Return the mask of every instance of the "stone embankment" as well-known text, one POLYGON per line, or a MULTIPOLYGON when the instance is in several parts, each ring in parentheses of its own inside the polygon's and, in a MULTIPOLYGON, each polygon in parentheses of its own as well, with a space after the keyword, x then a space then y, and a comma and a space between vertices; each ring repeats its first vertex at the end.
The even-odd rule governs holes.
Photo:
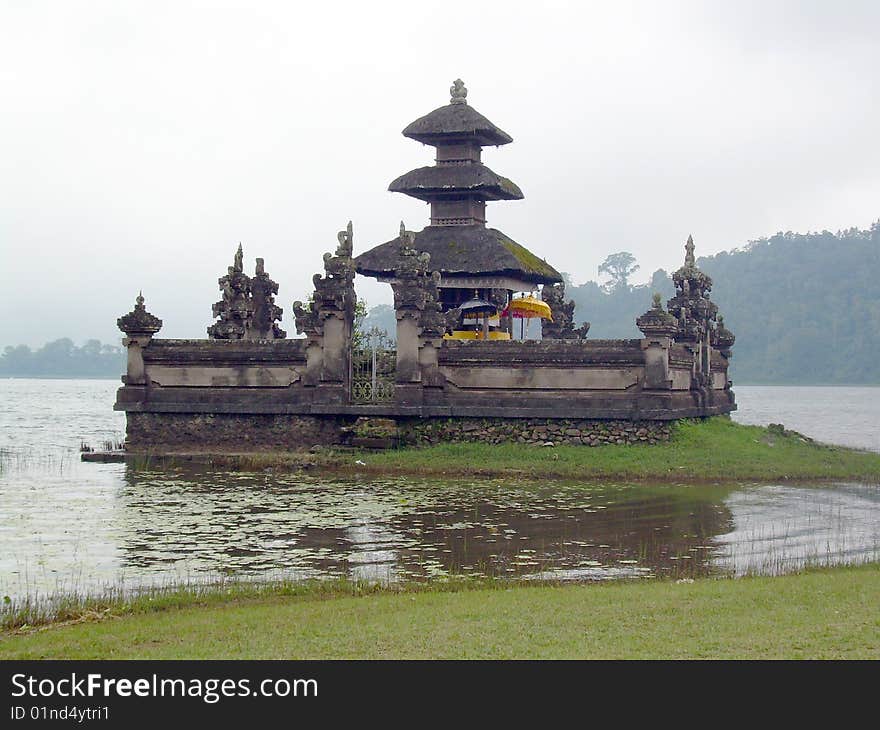
POLYGON ((669 441, 671 434, 671 423, 662 421, 605 421, 566 419, 467 419, 439 420, 429 422, 400 423, 400 440, 408 444, 433 444, 443 442, 479 442, 496 444, 508 442, 537 444, 598 446, 604 444, 618 444, 655 443, 669 441))

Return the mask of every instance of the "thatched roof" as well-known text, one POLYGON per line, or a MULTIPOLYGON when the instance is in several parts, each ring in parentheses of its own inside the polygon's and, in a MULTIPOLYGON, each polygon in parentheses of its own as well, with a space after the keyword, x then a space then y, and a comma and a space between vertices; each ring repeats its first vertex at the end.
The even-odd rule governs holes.
MULTIPOLYGON (((478 224, 465 226, 429 226, 417 234, 413 246, 417 251, 430 253, 429 269, 445 275, 502 275, 514 277, 536 284, 557 283, 562 281, 562 275, 543 260, 499 231, 478 224)), ((393 277, 399 255, 400 241, 399 237, 364 252, 355 258, 356 270, 363 275, 375 277, 393 277)))
POLYGON ((462 165, 422 167, 404 174, 392 182, 389 187, 390 191, 403 193, 429 202, 445 196, 459 195, 463 193, 474 193, 486 200, 515 200, 524 198, 520 188, 510 180, 500 176, 484 165, 477 163, 462 165))
POLYGON ((513 141, 510 136, 466 103, 456 103, 441 107, 414 121, 403 130, 403 135, 424 143, 435 146, 447 140, 455 140, 463 138, 469 138, 481 145, 503 145, 513 141))

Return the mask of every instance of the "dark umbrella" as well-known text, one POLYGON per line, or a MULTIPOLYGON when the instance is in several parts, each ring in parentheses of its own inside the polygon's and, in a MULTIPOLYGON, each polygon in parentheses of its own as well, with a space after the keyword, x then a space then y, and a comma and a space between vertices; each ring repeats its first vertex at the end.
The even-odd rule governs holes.
POLYGON ((488 340, 488 314, 497 314, 497 306, 478 298, 474 298, 463 303, 458 307, 464 317, 476 315, 483 315, 483 338, 488 340))
POLYGON ((458 307, 464 314, 490 313, 494 313, 498 311, 495 305, 480 299, 474 298, 463 303, 458 307))

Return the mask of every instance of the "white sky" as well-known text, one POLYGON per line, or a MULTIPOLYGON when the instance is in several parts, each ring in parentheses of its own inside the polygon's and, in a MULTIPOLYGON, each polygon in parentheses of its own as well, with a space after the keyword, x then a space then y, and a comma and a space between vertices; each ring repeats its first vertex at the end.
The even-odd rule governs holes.
MULTIPOLYGON (((432 161, 432 149, 400 136, 405 124, 448 102, 451 80, 464 78, 470 104, 514 137, 514 144, 484 151, 485 164, 522 186, 524 201, 489 203, 488 221, 579 282, 597 278, 597 267, 609 252, 630 250, 642 266, 636 280, 679 266, 687 234, 694 233, 698 255, 712 254, 776 232, 866 227, 880 216, 880 148, 878 144, 880 3, 873 0, 724 2, 457 2, 135 2, 0 0, 0 344, 39 345, 62 336, 119 341, 115 323, 142 287, 150 311, 164 319, 163 337, 204 337, 222 276, 241 240, 248 271, 258 255, 279 284, 284 328, 295 334, 290 303, 309 294, 312 278, 349 218, 355 223, 355 254, 394 237, 401 219, 414 231, 427 224, 427 205, 386 191, 392 178, 432 161)), ((372 305, 391 301, 390 289, 359 277, 358 292, 372 305)))

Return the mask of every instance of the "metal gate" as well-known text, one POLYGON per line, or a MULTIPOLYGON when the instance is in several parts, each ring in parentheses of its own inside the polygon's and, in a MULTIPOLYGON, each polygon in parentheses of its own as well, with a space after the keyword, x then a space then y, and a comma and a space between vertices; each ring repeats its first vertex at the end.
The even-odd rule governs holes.
POLYGON ((362 336, 352 352, 352 400, 357 403, 372 403, 393 401, 396 364, 396 350, 392 348, 387 333, 374 327, 362 336))

